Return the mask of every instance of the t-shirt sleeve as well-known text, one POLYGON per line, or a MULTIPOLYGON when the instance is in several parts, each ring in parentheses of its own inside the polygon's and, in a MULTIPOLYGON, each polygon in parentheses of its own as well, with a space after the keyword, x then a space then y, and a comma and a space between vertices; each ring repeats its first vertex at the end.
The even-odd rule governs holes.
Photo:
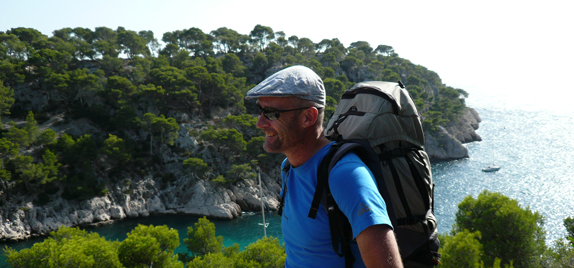
POLYGON ((388 216, 385 202, 378 191, 376 182, 371 172, 355 153, 351 153, 344 156, 332 169, 329 180, 329 185, 334 199, 341 210, 347 217, 351 224, 354 238, 369 226, 383 224, 393 227, 388 216))

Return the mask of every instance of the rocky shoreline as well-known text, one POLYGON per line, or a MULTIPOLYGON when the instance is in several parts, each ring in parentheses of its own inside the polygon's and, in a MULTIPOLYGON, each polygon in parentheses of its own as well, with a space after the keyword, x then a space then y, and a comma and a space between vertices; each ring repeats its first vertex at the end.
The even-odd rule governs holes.
POLYGON ((479 126, 481 119, 477 112, 472 108, 467 108, 464 114, 455 122, 450 122, 446 127, 440 126, 438 131, 434 133, 425 132, 425 149, 432 163, 467 158, 469 157, 468 150, 463 144, 483 140, 475 131, 479 126))
MULTIPOLYGON (((112 223, 126 218, 145 217, 152 215, 181 214, 200 216, 207 216, 208 218, 230 220, 241 216, 242 211, 256 211, 261 210, 261 200, 262 194, 253 180, 248 179, 238 183, 229 189, 225 189, 207 180, 197 182, 188 194, 192 197, 187 201, 177 197, 183 193, 177 193, 175 187, 159 191, 149 187, 154 181, 149 177, 138 183, 131 194, 124 194, 121 189, 111 190, 105 197, 97 197, 83 201, 67 200, 60 197, 43 206, 36 206, 30 201, 23 204, 18 202, 3 205, 0 215, 0 241, 18 241, 41 235, 46 235, 62 226, 98 226, 112 223)), ((278 193, 281 185, 262 173, 262 187, 265 200, 271 209, 276 210, 278 205, 278 193)))
MULTIPOLYGON (((257 183, 251 179, 245 179, 227 188, 208 180, 195 177, 187 172, 179 165, 172 164, 171 168, 177 179, 166 187, 161 185, 151 177, 134 178, 130 184, 116 183, 105 196, 82 201, 68 200, 58 197, 42 206, 33 205, 34 196, 15 197, 1 206, 0 217, 0 241, 17 241, 48 234, 62 226, 97 226, 128 218, 170 214, 185 214, 230 220, 241 216, 244 211, 261 211, 261 198, 265 195, 265 200, 271 209, 276 210, 279 204, 280 180, 279 170, 274 170, 269 174, 261 172, 262 193, 257 183)), ((464 143, 482 140, 475 131, 481 119, 474 109, 468 108, 464 115, 458 120, 440 128, 438 132, 432 134, 425 132, 426 150, 432 162, 445 161, 470 157, 464 143)), ((190 137, 183 123, 176 146, 195 146, 196 142, 193 137, 190 137)), ((205 148, 203 152, 205 160, 214 165, 220 164, 224 156, 216 155, 205 148)), ((176 162, 174 154, 166 147, 161 147, 161 156, 165 163, 176 162)))

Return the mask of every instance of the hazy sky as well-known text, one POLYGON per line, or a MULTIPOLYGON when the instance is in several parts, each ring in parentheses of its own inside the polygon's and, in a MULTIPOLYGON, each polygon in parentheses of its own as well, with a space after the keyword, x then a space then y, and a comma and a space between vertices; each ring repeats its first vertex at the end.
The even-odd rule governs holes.
POLYGON ((240 1, 220 0, 192 1, 164 0, 159 1, 143 0, 117 1, 104 0, 94 1, 50 0, 0 0, 0 32, 16 27, 32 27, 51 37, 53 30, 69 27, 85 27, 93 29, 99 25, 115 29, 120 25, 129 30, 152 30, 159 40, 165 32, 197 27, 207 33, 220 27, 226 27, 247 35, 258 24, 271 27, 275 31, 283 31, 289 36, 306 37, 317 43, 324 39, 337 38, 346 46, 355 41, 367 41, 374 48, 381 44, 392 46, 400 56, 437 72, 445 84, 472 92, 477 91, 525 93, 532 95, 540 94, 541 98, 556 92, 563 94, 574 92, 572 80, 574 71, 574 2, 570 0, 520 1, 489 0, 477 1, 414 1, 410 0, 394 1, 314 1, 310 0, 272 1, 240 1), (540 93, 541 88, 548 93, 540 93))

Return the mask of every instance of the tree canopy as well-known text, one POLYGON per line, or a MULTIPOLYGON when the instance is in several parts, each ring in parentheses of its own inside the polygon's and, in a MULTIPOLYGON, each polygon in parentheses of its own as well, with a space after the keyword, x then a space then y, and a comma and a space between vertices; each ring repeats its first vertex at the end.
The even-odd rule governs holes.
POLYGON ((345 47, 337 38, 318 40, 274 30, 268 26, 258 24, 249 33, 240 33, 224 26, 207 33, 196 27, 175 30, 159 35, 149 30, 100 27, 93 28, 69 27, 55 30, 50 37, 32 28, 20 27, 0 32, 0 117, 3 122, 0 132, 0 185, 2 202, 21 196, 28 196, 36 206, 61 198, 83 200, 106 195, 127 179, 159 178, 158 187, 166 187, 184 175, 173 175, 174 167, 194 173, 193 180, 206 179, 228 185, 252 177, 255 169, 269 170, 281 161, 280 156, 266 154, 262 149, 263 135, 255 126, 257 110, 254 100, 245 101, 244 96, 248 90, 276 71, 292 65, 304 65, 314 70, 323 79, 327 93, 326 121, 335 109, 342 93, 356 83, 368 80, 403 81, 418 107, 425 130, 433 132, 464 113, 466 92, 443 84, 438 74, 400 57, 392 46, 370 44, 366 41, 356 41, 345 47), (213 153, 224 154, 230 157, 218 164, 206 157, 213 153), (186 138, 191 135, 193 141, 181 142, 186 138))

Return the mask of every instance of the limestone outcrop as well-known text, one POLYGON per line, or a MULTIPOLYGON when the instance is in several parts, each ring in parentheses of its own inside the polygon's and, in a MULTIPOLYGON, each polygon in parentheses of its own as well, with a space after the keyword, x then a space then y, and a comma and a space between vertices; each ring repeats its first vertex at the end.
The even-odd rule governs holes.
POLYGON ((481 138, 475 131, 479 126, 481 119, 477 112, 471 108, 467 108, 463 116, 461 116, 458 120, 450 122, 446 127, 440 126, 438 131, 434 133, 425 132, 425 149, 431 161, 434 162, 446 161, 465 158, 469 157, 467 148, 462 144, 477 141, 481 141, 481 138))
POLYGON ((215 184, 208 180, 199 180, 189 187, 182 187, 176 186, 158 189, 155 181, 151 178, 146 178, 128 187, 123 185, 110 190, 106 196, 81 201, 67 200, 60 197, 42 206, 37 206, 23 196, 20 200, 3 205, 0 215, 0 240, 20 240, 39 235, 44 235, 56 230, 61 226, 76 226, 104 224, 130 217, 144 217, 152 215, 177 213, 204 216, 211 218, 224 219, 230 220, 241 216, 242 211, 260 211, 262 202, 266 202, 272 210, 277 210, 280 184, 266 175, 262 174, 262 192, 254 180, 246 179, 228 189, 215 184))

